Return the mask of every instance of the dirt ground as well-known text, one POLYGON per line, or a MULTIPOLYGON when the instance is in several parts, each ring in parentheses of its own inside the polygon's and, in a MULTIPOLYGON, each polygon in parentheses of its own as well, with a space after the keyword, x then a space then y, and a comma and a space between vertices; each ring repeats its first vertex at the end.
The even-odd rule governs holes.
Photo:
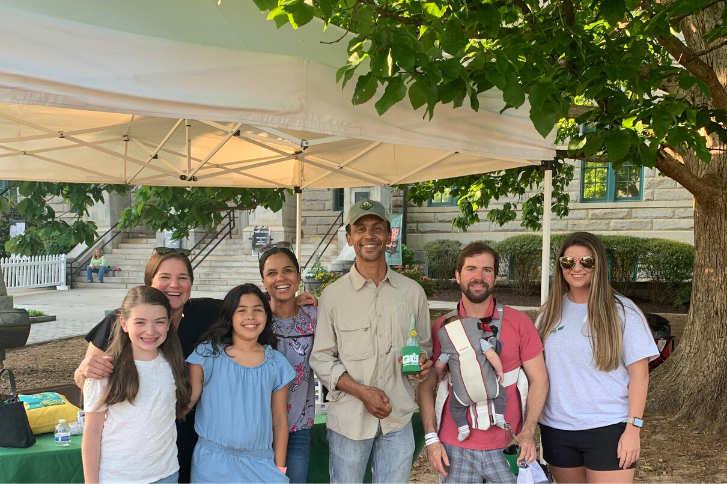
MULTIPOLYGON (((642 455, 639 461, 636 477, 636 482, 708 482, 712 483, 727 482, 727 436, 723 437, 712 434, 709 429, 695 428, 690 421, 675 421, 670 414, 657 412, 645 415, 645 424, 642 434, 642 455)), ((73 372, 85 353, 86 343, 81 337, 9 351, 4 365, 15 370, 17 384, 20 389, 62 384, 73 384, 73 372)), ((425 450, 412 467, 411 482, 438 482, 438 474, 432 471, 427 461, 425 450)), ((673 334, 678 342, 683 332, 686 316, 675 314, 661 314, 671 321, 673 334)), ((5 382, 0 389, 7 391, 5 382)), ((534 311, 528 316, 535 317, 534 311)))

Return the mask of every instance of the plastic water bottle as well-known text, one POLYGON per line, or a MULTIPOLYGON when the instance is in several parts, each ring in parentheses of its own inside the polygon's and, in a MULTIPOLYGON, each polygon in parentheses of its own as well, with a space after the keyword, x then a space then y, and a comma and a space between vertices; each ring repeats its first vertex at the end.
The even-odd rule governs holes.
POLYGON ((405 347, 402 348, 402 370, 405 375, 413 375, 419 373, 421 370, 419 362, 421 350, 419 344, 419 338, 416 329, 416 314, 410 314, 410 327, 409 336, 405 347))
POLYGON ((54 435, 54 441, 57 446, 68 446, 71 442, 71 431, 70 427, 66 424, 66 420, 61 419, 56 427, 54 435))

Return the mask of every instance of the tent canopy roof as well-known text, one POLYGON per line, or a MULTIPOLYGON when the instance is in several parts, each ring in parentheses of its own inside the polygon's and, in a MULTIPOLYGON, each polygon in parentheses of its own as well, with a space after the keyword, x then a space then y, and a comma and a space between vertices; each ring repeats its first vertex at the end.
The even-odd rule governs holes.
POLYGON ((528 106, 498 114, 504 105, 498 91, 480 94, 480 111, 439 105, 431 122, 424 118, 424 107, 415 112, 405 100, 380 117, 371 102, 355 107, 350 102, 355 79, 343 91, 335 81, 335 70, 346 59, 346 40, 327 45, 345 32, 315 21, 296 32, 288 25, 277 31, 273 22, 266 21, 251 0, 232 2, 212 0, 73 0, 0 0, 0 100, 0 178, 10 180, 125 183, 158 185, 268 187, 343 187, 408 183, 532 165, 553 157, 552 139, 543 140, 529 121, 528 106))

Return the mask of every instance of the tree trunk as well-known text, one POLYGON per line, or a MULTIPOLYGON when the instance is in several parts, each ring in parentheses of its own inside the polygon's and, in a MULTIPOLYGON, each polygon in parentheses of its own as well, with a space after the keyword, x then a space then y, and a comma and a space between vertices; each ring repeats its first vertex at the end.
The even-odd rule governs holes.
MULTIPOLYGON (((677 418, 693 418, 697 426, 722 432, 727 430, 727 149, 726 140, 708 139, 708 145, 713 151, 711 164, 702 163, 692 154, 684 157, 685 165, 694 174, 718 188, 719 196, 706 198, 695 192, 694 236, 695 250, 692 298, 685 331, 672 356, 652 374, 648 410, 677 410, 677 418)), ((682 22, 682 30, 689 48, 698 53, 706 48, 702 40, 702 34, 714 26, 721 16, 723 5, 718 5, 682 22)), ((701 57, 713 69, 724 86, 727 78, 727 49, 723 47, 701 57)), ((696 105, 709 102, 700 92, 692 90, 683 96, 696 105)))
POLYGON ((696 205, 695 210, 695 256, 692 299, 684 334, 672 356, 657 370, 651 375, 649 410, 678 410, 678 418, 694 418, 696 424, 705 428, 719 430, 727 429, 727 202, 723 196, 720 202, 707 206, 696 205))

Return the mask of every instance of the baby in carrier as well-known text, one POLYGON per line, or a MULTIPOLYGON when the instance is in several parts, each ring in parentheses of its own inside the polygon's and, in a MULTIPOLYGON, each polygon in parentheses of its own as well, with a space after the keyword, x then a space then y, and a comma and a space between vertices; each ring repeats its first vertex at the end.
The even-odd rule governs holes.
POLYGON ((505 388, 501 384, 504 379, 502 364, 498 355, 500 344, 492 330, 477 318, 462 318, 454 315, 445 321, 438 333, 442 354, 434 366, 441 381, 445 378, 445 369, 448 365, 452 380, 452 394, 450 399, 450 412, 454 421, 458 428, 458 441, 464 441, 469 436, 470 430, 467 420, 467 411, 471 405, 487 401, 489 409, 494 407, 494 413, 490 412, 490 423, 502 428, 506 425, 504 415, 507 401, 505 388))

